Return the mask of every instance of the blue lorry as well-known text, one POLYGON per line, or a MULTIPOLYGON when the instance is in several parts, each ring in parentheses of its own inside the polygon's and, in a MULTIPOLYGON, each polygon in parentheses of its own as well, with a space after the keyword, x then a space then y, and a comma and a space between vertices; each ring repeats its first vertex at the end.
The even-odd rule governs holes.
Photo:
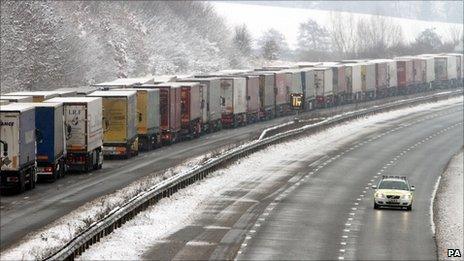
POLYGON ((37 173, 39 180, 45 180, 54 181, 63 176, 66 172, 65 160, 66 152, 64 128, 64 120, 63 103, 32 103, 35 107, 35 118, 37 149, 36 157, 37 165, 37 173))

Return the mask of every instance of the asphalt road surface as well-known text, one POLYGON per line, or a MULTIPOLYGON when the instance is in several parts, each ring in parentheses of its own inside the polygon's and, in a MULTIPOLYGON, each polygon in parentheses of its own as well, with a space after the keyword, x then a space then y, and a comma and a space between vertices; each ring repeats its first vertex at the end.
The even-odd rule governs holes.
POLYGON ((53 183, 38 184, 35 189, 19 195, 1 197, 0 212, 1 231, 0 236, 0 249, 4 249, 17 241, 29 232, 39 229, 56 219, 66 214, 87 202, 120 189, 134 181, 155 172, 175 166, 185 160, 205 154, 211 151, 232 145, 234 146, 258 137, 263 129, 273 125, 289 121, 291 117, 284 117, 265 122, 255 124, 241 128, 224 130, 203 136, 198 139, 183 142, 161 148, 147 153, 143 153, 129 160, 105 160, 103 169, 85 174, 71 174, 53 183))
MULTIPOLYGON (((173 167, 190 158, 199 156, 215 150, 230 146, 235 146, 258 137, 262 131, 266 128, 292 120, 294 116, 287 116, 246 126, 241 128, 225 130, 203 136, 197 139, 180 143, 165 147, 146 153, 142 153, 138 156, 129 160, 114 161, 105 161, 102 170, 86 174, 72 174, 54 183, 39 184, 34 190, 18 195, 0 197, 0 251, 17 242, 28 233, 38 230, 57 219, 90 201, 118 190, 139 179, 158 171, 173 167)), ((317 114, 322 115, 352 110, 358 105, 352 104, 334 108, 317 110, 317 114)), ((422 96, 424 94, 416 94, 411 96, 391 97, 364 103, 359 105, 366 107, 385 102, 412 97, 422 96)), ((309 116, 317 116, 314 111, 308 113, 300 114, 301 118, 309 116)))
MULTIPOLYGON (((378 123, 375 129, 354 142, 335 150, 319 159, 308 159, 305 155, 291 160, 292 164, 299 164, 300 168, 275 181, 264 184, 259 180, 242 184, 215 199, 211 199, 203 209, 200 218, 157 243, 144 254, 145 259, 210 259, 309 260, 340 260, 344 259, 369 260, 429 260, 437 258, 436 245, 432 233, 430 210, 432 196, 436 182, 449 160, 463 145, 463 105, 461 103, 439 109, 407 115, 392 121, 378 123), (412 211, 386 209, 374 210, 371 185, 376 183, 381 175, 396 175, 407 176, 411 184, 416 186, 415 201, 412 211)), ((290 169, 283 163, 281 170, 290 169)))

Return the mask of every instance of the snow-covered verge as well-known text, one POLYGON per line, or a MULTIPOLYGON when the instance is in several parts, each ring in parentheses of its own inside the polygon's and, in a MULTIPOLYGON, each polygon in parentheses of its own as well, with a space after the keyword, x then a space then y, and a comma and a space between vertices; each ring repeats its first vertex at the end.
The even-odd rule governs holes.
POLYGON ((162 172, 156 172, 151 175, 136 181, 126 187, 115 192, 99 198, 87 203, 36 232, 30 233, 16 245, 9 248, 0 253, 0 260, 33 260, 42 259, 50 255, 68 242, 92 224, 105 216, 114 209, 121 206, 135 196, 161 181, 189 170, 201 164, 207 160, 216 157, 230 148, 226 147, 188 160, 172 168, 167 169, 162 172))
MULTIPOLYGON (((451 104, 462 103, 462 96, 434 103, 429 103, 408 108, 380 114, 347 123, 299 140, 275 145, 254 154, 225 169, 216 171, 207 179, 178 192, 169 198, 163 199, 147 211, 143 212, 97 244, 82 256, 83 259, 120 259, 124 260, 139 258, 145 249, 180 226, 184 225, 195 218, 198 210, 210 196, 218 195, 223 191, 234 187, 241 182, 255 178, 276 179, 280 176, 277 172, 270 175, 261 169, 265 166, 280 166, 281 159, 290 159, 297 155, 304 153, 311 157, 316 157, 324 154, 330 149, 335 148, 333 144, 341 146, 372 130, 366 126, 418 112, 436 109, 451 104)), ((116 192, 88 203, 56 221, 39 231, 26 236, 20 243, 0 253, 0 260, 37 259, 42 259, 57 250, 81 231, 116 207, 120 206, 139 193, 144 191, 163 180, 174 175, 181 175, 186 171, 195 167, 210 158, 215 157, 230 148, 224 148, 187 161, 174 168, 169 169, 163 173, 157 173, 135 182, 116 192)))
POLYGON ((235 188, 244 182, 258 180, 262 183, 271 182, 291 173, 290 169, 298 166, 287 163, 288 159, 301 158, 301 155, 306 155, 307 159, 314 159, 323 155, 330 151, 353 141, 365 134, 375 130, 375 124, 381 122, 423 111, 432 110, 443 106, 463 102, 461 97, 435 103, 432 103, 380 114, 346 123, 298 140, 277 144, 255 153, 226 168, 214 172, 207 179, 192 185, 168 198, 163 199, 156 204, 126 223, 123 227, 115 231, 87 250, 79 259, 84 260, 99 260, 103 259, 120 260, 131 260, 140 259, 147 250, 155 244, 198 218, 201 213, 202 207, 206 206, 209 199, 221 197, 222 192, 235 188), (288 166, 283 171, 282 166, 288 166), (274 169, 282 169, 278 172, 274 169))
POLYGON ((438 250, 438 256, 439 260, 463 260, 460 258, 452 258, 447 256, 447 249, 460 249, 462 255, 464 250, 463 237, 463 173, 463 161, 464 153, 462 151, 453 157, 444 173, 442 174, 439 187, 434 202, 434 219, 436 230, 436 239, 438 250))

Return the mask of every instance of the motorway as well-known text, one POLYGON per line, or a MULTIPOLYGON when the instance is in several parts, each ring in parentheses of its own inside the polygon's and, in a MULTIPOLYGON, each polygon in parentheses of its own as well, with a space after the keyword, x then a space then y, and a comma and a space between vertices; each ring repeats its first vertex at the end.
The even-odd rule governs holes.
POLYGON ((46 183, 38 184, 35 189, 20 195, 8 196, 2 196, 0 203, 0 249, 2 250, 13 244, 30 232, 41 228, 62 216, 90 201, 118 190, 143 177, 177 165, 188 159, 200 156, 212 151, 238 145, 258 137, 262 130, 270 126, 289 121, 292 117, 285 117, 255 124, 242 128, 224 130, 203 136, 197 139, 183 142, 160 148, 151 152, 143 153, 129 160, 105 160, 102 170, 89 173, 67 175, 65 178, 58 180, 54 183, 46 183))
MULTIPOLYGON (((288 116, 246 126, 241 128, 224 130, 215 133, 204 135, 198 139, 182 142, 146 153, 142 153, 138 156, 129 160, 105 160, 102 170, 97 171, 86 174, 71 174, 53 183, 46 183, 38 184, 34 190, 18 195, 0 197, 0 251, 12 245, 29 233, 40 229, 88 202, 122 188, 135 181, 149 175, 157 175, 156 173, 179 164, 189 159, 200 156, 212 151, 239 145, 247 141, 256 139, 264 129, 293 120, 293 116, 288 116)), ((318 115, 313 112, 299 114, 301 118, 313 116, 317 117, 339 112, 352 110, 357 107, 352 104, 329 109, 321 109, 317 111, 318 115)), ((420 96, 424 94, 417 94, 408 96, 392 97, 360 104, 365 107, 405 98, 420 96)))
POLYGON ((274 167, 273 171, 287 172, 287 175, 266 183, 266 180, 251 180, 208 200, 198 217, 148 249, 143 257, 147 259, 207 259, 312 260, 390 260, 429 260, 437 258, 436 246, 432 230, 430 208, 435 184, 450 158, 463 147, 463 104, 459 103, 441 108, 415 113, 365 127, 371 130, 354 141, 333 150, 321 157, 315 159, 301 153, 300 158, 282 159, 278 168, 274 167), (415 201, 412 211, 384 209, 374 210, 371 185, 376 183, 381 175, 396 175, 407 176, 411 184, 416 186, 415 201))

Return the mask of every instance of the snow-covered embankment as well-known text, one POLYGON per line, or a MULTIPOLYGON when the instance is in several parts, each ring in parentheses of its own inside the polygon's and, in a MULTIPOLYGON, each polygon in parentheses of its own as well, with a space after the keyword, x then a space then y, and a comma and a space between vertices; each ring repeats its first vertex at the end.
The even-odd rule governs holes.
MULTIPOLYGON (((436 238, 438 250, 438 256, 439 260, 449 260, 453 258, 447 256, 448 249, 460 249, 462 255, 464 250, 463 239, 463 162, 463 149, 461 152, 454 156, 451 160, 447 168, 441 177, 440 184, 436 196, 434 204, 434 220, 436 228, 436 238)), ((456 258, 456 260, 463 260, 460 258, 456 258)))

